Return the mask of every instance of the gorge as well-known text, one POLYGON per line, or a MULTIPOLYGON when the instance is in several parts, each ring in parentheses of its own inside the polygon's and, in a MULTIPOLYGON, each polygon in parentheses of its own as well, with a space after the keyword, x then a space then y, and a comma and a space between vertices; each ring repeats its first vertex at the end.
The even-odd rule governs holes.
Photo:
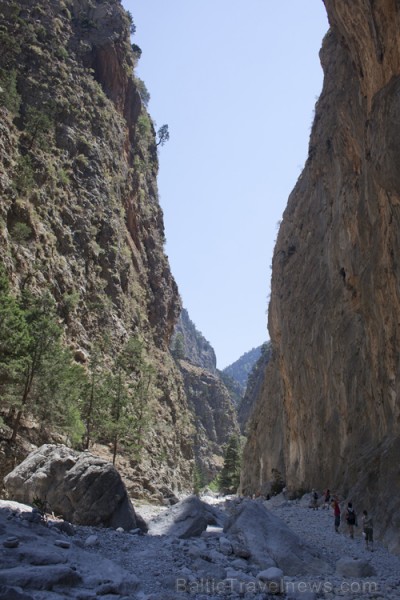
MULTIPOLYGON (((52 299, 64 347, 86 376, 85 398, 91 400, 95 380, 104 372, 106 382, 124 370, 128 380, 118 387, 113 379, 113 399, 124 396, 126 417, 135 419, 132 389, 140 390, 149 412, 147 422, 140 431, 140 451, 122 443, 130 496, 161 503, 171 493, 184 494, 191 490, 196 460, 211 481, 221 464, 223 444, 240 429, 231 397, 216 368, 215 353, 199 334, 184 311, 164 248, 165 234, 157 187, 158 159, 156 129, 146 108, 145 88, 135 75, 138 51, 131 43, 132 20, 117 0, 0 0, 0 261, 9 287, 1 298, 20 300, 28 290, 36 299, 47 289, 52 299), (147 389, 138 371, 122 363, 121 348, 133 340, 142 372, 149 376, 147 389), (97 351, 101 353, 101 368, 92 364, 97 351), (180 334, 184 350, 175 342, 180 334)), ((398 533, 399 383, 399 235, 400 202, 399 155, 400 7, 397 0, 367 1, 325 0, 330 26, 320 54, 325 76, 323 91, 317 103, 307 163, 289 199, 278 234, 272 266, 272 289, 268 321, 271 343, 255 378, 256 407, 250 397, 245 401, 243 423, 252 412, 243 462, 241 492, 250 495, 268 490, 274 473, 280 474, 290 494, 327 486, 371 511, 384 506, 376 531, 392 551, 399 551, 398 533)), ((13 386, 18 366, 7 349, 8 322, 0 321, 2 432, 8 437, 17 411, 13 386)), ((38 445, 48 441, 49 429, 40 421, 50 404, 36 414, 33 399, 23 427, 33 430, 31 416, 40 422, 31 441, 38 445)), ((71 441, 59 422, 51 441, 71 441)), ((99 428, 98 438, 109 449, 114 441, 99 428)), ((106 413, 115 420, 115 403, 106 413)), ((82 412, 78 417, 87 428, 88 420, 82 412)))

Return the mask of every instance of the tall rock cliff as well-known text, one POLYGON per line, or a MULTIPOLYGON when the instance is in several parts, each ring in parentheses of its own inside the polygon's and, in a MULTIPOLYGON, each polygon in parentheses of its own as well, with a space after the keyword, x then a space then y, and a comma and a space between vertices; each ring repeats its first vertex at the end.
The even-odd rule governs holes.
POLYGON ((238 420, 243 433, 247 432, 247 425, 255 406, 260 393, 261 388, 263 384, 265 370, 271 356, 271 342, 267 342, 260 347, 260 353, 258 358, 248 376, 245 392, 238 407, 238 420))
POLYGON ((223 450, 232 435, 239 435, 239 429, 235 407, 230 393, 216 368, 216 362, 215 353, 211 345, 197 329, 190 319, 187 311, 183 309, 175 329, 171 344, 172 350, 182 375, 188 403, 193 416, 194 428, 193 445, 198 473, 204 483, 208 483, 215 478, 223 463, 223 450))
POLYGON ((118 0, 0 0, 0 259, 15 290, 28 286, 34 292, 48 287, 55 299, 67 342, 82 363, 90 356, 93 343, 100 333, 108 332, 110 356, 117 351, 123 340, 134 333, 143 341, 148 359, 155 367, 157 395, 152 409, 156 416, 146 441, 146 454, 136 475, 149 478, 149 471, 160 485, 172 484, 176 489, 189 486, 191 458, 189 416, 180 375, 169 353, 168 344, 181 307, 178 292, 163 249, 164 239, 163 215, 158 202, 157 183, 158 160, 154 127, 140 97, 140 85, 134 75, 135 56, 130 43, 130 19, 118 0))
POLYGON ((174 355, 178 358, 184 358, 193 364, 203 368, 214 374, 216 373, 216 357, 215 352, 211 345, 198 330, 190 318, 187 310, 183 307, 175 327, 171 342, 171 349, 174 355))
POLYGON ((379 506, 378 531, 390 547, 399 549, 398 534, 400 508, 398 468, 400 421, 400 375, 399 371, 400 297, 399 233, 400 229, 400 4, 394 0, 371 2, 367 0, 325 0, 330 24, 320 55, 325 77, 322 93, 317 103, 306 165, 288 201, 274 251, 269 326, 274 353, 267 368, 262 391, 251 423, 242 480, 244 490, 255 491, 271 478, 272 467, 282 471, 289 489, 330 486, 373 512, 379 506))

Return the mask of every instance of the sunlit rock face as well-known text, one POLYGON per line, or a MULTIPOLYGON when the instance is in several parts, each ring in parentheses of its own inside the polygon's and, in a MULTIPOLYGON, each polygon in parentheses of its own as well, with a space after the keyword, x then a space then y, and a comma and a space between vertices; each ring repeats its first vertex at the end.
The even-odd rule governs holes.
POLYGON ((136 335, 142 340, 148 361, 154 369, 154 384, 157 390, 152 399, 152 421, 145 443, 140 464, 133 460, 131 483, 152 492, 167 485, 179 491, 191 488, 192 454, 188 409, 181 377, 168 349, 170 338, 181 309, 179 294, 164 251, 164 223, 157 190, 158 156, 154 125, 142 101, 140 81, 133 75, 136 60, 130 41, 130 18, 118 0, 91 1, 87 0, 0 0, 0 258, 15 292, 28 287, 34 294, 47 288, 55 299, 66 342, 79 362, 88 363, 94 342, 106 333, 108 358, 115 356, 124 340, 136 335))
POLYGON ((386 506, 375 524, 390 547, 399 549, 398 537, 391 532, 398 526, 399 491, 398 468, 399 403, 400 271, 399 259, 400 181, 400 10, 395 0, 384 2, 325 0, 330 24, 320 55, 325 77, 322 93, 317 103, 306 165, 288 201, 274 251, 269 326, 274 354, 266 370, 264 383, 252 421, 245 454, 242 484, 244 491, 254 492, 271 479, 272 468, 281 471, 290 490, 327 486, 358 502, 359 509, 386 506))

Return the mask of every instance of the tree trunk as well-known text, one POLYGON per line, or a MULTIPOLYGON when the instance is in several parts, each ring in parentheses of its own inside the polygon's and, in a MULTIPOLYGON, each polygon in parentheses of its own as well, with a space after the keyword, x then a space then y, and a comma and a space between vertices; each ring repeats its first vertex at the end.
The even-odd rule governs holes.
POLYGON ((17 434, 19 430, 20 424, 21 419, 23 414, 24 408, 27 403, 30 391, 32 385, 33 375, 33 370, 29 368, 27 375, 25 383, 23 396, 21 402, 21 406, 17 412, 14 422, 11 436, 8 443, 12 444, 15 442, 17 434))

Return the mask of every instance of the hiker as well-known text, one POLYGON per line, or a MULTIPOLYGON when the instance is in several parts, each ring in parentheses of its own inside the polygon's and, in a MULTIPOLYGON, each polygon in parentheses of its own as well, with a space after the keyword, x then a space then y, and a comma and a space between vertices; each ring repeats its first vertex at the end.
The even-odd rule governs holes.
POLYGON ((369 544, 370 542, 371 551, 373 551, 373 522, 372 517, 368 516, 368 514, 367 510, 364 510, 363 513, 362 521, 363 531, 363 535, 365 539, 366 547, 367 551, 369 548, 369 544))
POLYGON ((331 498, 330 490, 328 489, 327 488, 324 494, 324 506, 326 509, 329 505, 331 498))
POLYGON ((339 533, 339 529, 341 517, 341 513, 339 504, 337 500, 337 497, 333 497, 331 504, 334 514, 334 524, 335 530, 338 534, 339 533))
POLYGON ((314 488, 312 491, 311 508, 314 510, 318 510, 318 494, 314 488))
POLYGON ((348 502, 345 518, 347 523, 350 537, 352 540, 354 537, 354 526, 357 526, 357 517, 353 507, 352 502, 348 502))

